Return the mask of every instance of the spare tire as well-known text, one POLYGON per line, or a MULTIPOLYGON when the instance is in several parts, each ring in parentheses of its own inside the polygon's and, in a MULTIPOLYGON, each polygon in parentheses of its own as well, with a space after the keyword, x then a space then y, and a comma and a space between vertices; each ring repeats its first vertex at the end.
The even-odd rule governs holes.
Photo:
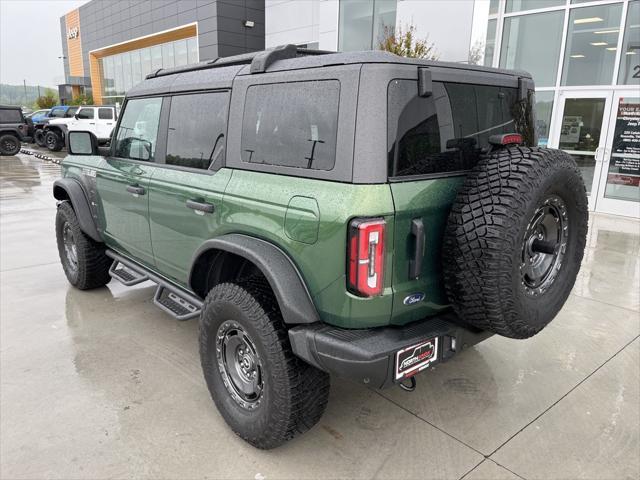
POLYGON ((443 269, 446 293, 456 312, 464 323, 511 338, 528 338, 539 332, 554 318, 565 302, 574 284, 582 259, 585 246, 588 220, 588 201, 582 176, 571 156, 562 151, 542 148, 513 147, 499 149, 484 155, 465 180, 452 207, 445 230, 443 250, 443 269))

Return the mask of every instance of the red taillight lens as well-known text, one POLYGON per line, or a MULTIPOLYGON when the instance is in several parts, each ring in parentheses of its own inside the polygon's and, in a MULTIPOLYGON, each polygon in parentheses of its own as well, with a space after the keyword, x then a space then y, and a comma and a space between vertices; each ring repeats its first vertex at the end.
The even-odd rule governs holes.
POLYGON ((381 295, 383 288, 385 222, 382 218, 376 219, 354 219, 349 226, 348 251, 348 287, 351 292, 358 295, 368 297, 381 295))

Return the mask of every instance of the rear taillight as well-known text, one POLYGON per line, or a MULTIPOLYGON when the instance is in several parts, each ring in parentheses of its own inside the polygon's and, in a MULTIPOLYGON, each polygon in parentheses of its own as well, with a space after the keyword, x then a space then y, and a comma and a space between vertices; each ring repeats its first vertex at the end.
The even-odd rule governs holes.
POLYGON ((353 219, 349 225, 348 240, 348 289, 354 294, 367 297, 381 295, 383 287, 385 222, 381 217, 374 219, 353 219))

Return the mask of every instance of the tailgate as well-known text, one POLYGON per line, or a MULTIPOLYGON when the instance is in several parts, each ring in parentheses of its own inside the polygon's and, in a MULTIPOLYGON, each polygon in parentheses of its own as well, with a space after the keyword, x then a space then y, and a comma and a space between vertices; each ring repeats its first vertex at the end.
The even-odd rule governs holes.
POLYGON ((442 281, 441 258, 443 236, 449 210, 464 177, 451 177, 447 178, 390 183, 395 207, 394 258, 392 284, 394 293, 393 298, 392 315, 393 323, 402 324, 413 321, 438 313, 448 306, 442 281))

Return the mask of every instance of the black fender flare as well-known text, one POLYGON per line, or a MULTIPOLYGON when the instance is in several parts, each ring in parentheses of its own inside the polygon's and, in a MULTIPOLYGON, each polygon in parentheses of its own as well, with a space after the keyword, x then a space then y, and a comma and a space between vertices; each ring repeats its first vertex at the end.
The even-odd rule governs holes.
POLYGON ((70 178, 62 178, 54 181, 53 188, 53 194, 56 199, 62 201, 66 200, 70 201, 78 219, 82 231, 94 240, 98 242, 104 242, 100 233, 99 233, 90 209, 89 202, 83 188, 79 182, 70 178))
POLYGON ((214 239, 205 241, 194 254, 189 277, 189 286, 193 289, 192 283, 195 265, 200 257, 206 252, 213 249, 232 253, 252 262, 260 270, 267 280, 276 297, 285 323, 290 324, 306 324, 318 322, 320 319, 309 292, 298 269, 288 255, 275 245, 262 239, 242 234, 226 234, 214 239))

